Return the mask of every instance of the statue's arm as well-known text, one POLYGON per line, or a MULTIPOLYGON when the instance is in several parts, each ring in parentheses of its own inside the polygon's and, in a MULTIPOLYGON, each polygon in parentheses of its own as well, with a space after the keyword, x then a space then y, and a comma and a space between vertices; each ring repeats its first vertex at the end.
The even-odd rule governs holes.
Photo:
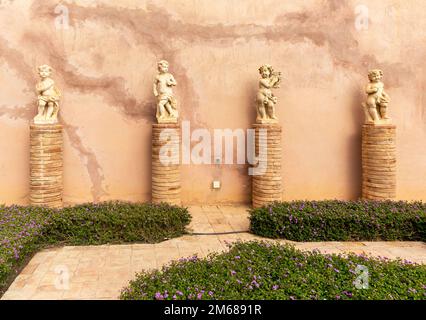
POLYGON ((38 83, 36 87, 37 92, 40 94, 49 89, 53 87, 54 86, 54 82, 52 79, 51 81, 41 82, 38 83))
POLYGON ((260 86, 264 87, 268 89, 270 89, 272 86, 271 79, 260 79, 259 82, 260 86))
POLYGON ((377 86, 367 85, 365 90, 367 94, 372 94, 377 92, 378 91, 378 87, 377 86))
POLYGON ((157 86, 158 79, 155 79, 154 83, 153 84, 153 92, 155 97, 159 96, 158 95, 157 86))
POLYGON ((167 83, 171 86, 176 86, 177 84, 177 82, 173 76, 173 75, 170 74, 170 76, 169 83, 167 83))

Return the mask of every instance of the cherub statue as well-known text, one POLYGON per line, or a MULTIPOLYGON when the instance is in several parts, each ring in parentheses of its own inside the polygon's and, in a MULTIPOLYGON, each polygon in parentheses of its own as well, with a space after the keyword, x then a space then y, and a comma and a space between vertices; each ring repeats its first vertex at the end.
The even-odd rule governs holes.
POLYGON ((157 98, 157 109, 156 116, 158 123, 177 123, 178 117, 177 102, 174 96, 173 92, 172 87, 178 85, 172 74, 168 72, 169 63, 164 60, 158 61, 158 74, 155 79, 153 89, 154 94, 157 98))
POLYGON ((34 121, 35 124, 51 124, 59 122, 57 118, 59 110, 59 102, 61 97, 61 93, 55 85, 55 83, 50 77, 52 73, 52 68, 47 65, 43 65, 38 67, 38 72, 41 80, 36 84, 36 89, 38 96, 38 114, 35 116, 34 121))
POLYGON ((369 71, 368 76, 370 83, 366 87, 367 98, 366 102, 362 104, 365 112, 365 120, 367 124, 386 124, 390 122, 390 119, 387 115, 387 108, 390 101, 390 97, 388 95, 384 90, 384 85, 382 81, 383 74, 382 70, 376 69, 369 71))
POLYGON ((256 98, 257 116, 256 122, 261 123, 277 123, 278 119, 275 115, 275 105, 277 102, 277 98, 273 94, 271 89, 279 88, 279 86, 281 79, 281 72, 274 72, 274 71, 271 65, 265 64, 259 68, 259 73, 261 74, 261 78, 259 81, 259 90, 256 98))

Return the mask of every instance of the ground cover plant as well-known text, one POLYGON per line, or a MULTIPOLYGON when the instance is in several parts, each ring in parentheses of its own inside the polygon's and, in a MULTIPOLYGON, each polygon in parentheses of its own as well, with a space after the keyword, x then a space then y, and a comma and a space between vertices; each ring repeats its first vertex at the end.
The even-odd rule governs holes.
POLYGON ((383 240, 426 241, 426 203, 418 202, 390 201, 333 201, 306 201, 278 202, 259 208, 250 210, 250 229, 252 233, 269 238, 283 238, 295 241, 366 241, 383 240))
POLYGON ((135 203, 119 202, 106 202, 97 204, 84 204, 57 210, 37 207, 23 206, 0 206, 0 296, 17 274, 21 268, 35 252, 47 246, 62 245, 83 245, 137 242, 153 243, 182 235, 191 218, 186 208, 164 204, 135 203))
POLYGON ((363 299, 426 299, 426 266, 414 264, 408 261, 390 261, 384 258, 373 258, 362 255, 324 255, 317 252, 302 252, 291 246, 252 241, 244 243, 236 243, 227 253, 213 254, 203 259, 192 257, 175 261, 159 270, 139 273, 121 293, 121 300, 181 300, 276 299, 288 299, 292 300, 305 299, 331 299, 340 300, 363 299))

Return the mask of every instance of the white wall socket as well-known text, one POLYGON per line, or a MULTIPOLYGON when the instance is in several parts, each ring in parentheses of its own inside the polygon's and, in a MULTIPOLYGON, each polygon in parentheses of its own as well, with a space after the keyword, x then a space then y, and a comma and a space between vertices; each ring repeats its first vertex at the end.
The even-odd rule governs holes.
POLYGON ((217 180, 214 180, 213 183, 213 189, 220 189, 221 185, 221 182, 217 180))

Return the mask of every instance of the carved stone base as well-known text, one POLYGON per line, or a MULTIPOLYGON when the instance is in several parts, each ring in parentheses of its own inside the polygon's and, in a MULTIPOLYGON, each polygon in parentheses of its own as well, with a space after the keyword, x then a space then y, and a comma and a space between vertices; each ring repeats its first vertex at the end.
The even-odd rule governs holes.
POLYGON ((254 208, 260 207, 272 202, 282 200, 282 187, 281 164, 282 151, 281 138, 281 126, 278 124, 257 124, 252 125, 255 130, 255 146, 256 156, 259 157, 259 162, 256 166, 260 174, 252 176, 252 204, 254 208), (266 130, 266 135, 262 135, 261 130, 262 129, 266 130), (262 147, 266 152, 262 155, 262 147))
POLYGON ((166 202, 171 204, 180 205, 181 201, 180 163, 180 124, 152 124, 152 202, 155 203, 166 202))
POLYGON ((178 122, 177 118, 157 118, 158 124, 177 124, 178 122))
POLYGON ((30 126, 30 201, 31 205, 57 208, 62 207, 63 187, 63 145, 62 124, 36 124, 32 123, 30 126))
POLYGON ((265 119, 257 119, 256 122, 258 124, 278 124, 278 120, 276 119, 267 118, 265 119))
POLYGON ((379 200, 394 199, 396 196, 396 125, 363 125, 362 134, 362 199, 379 200))

